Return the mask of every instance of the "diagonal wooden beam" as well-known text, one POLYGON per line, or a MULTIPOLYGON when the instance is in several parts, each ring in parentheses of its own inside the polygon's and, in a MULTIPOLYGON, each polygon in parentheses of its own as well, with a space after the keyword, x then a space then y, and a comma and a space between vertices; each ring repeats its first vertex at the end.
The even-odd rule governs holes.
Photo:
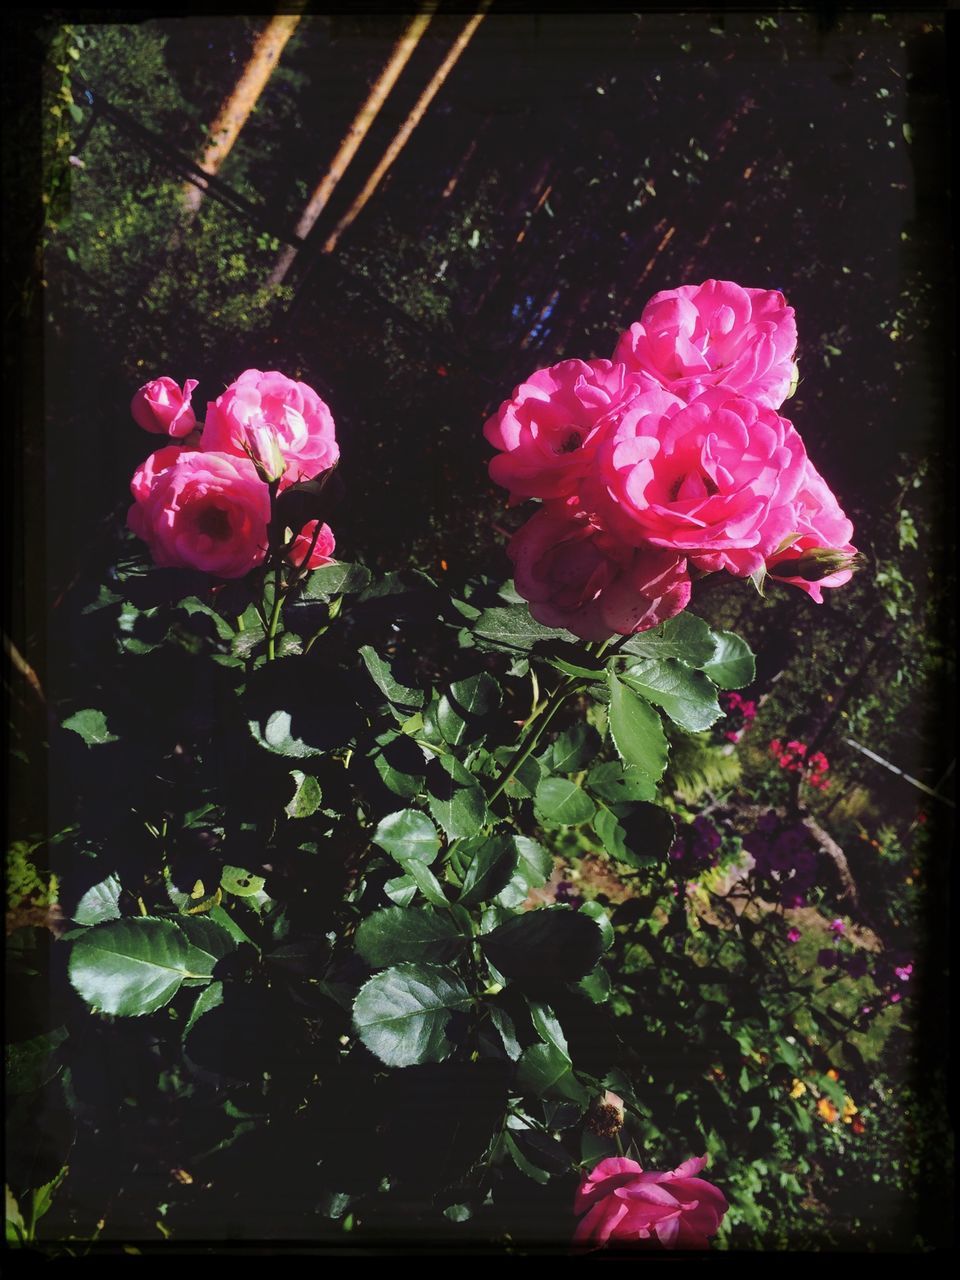
POLYGON ((420 96, 364 187, 323 245, 323 253, 331 253, 344 233, 358 217, 373 193, 395 161, 466 48, 484 17, 493 0, 484 0, 479 12, 470 19, 420 96))
MULTIPOLYGON (((303 241, 309 234, 363 141, 430 22, 437 5, 433 3, 427 6, 413 20, 395 46, 390 58, 352 122, 331 163, 303 211, 294 234, 303 241)), ((282 283, 297 255, 297 246, 288 244, 281 253, 268 281, 272 286, 282 283)))

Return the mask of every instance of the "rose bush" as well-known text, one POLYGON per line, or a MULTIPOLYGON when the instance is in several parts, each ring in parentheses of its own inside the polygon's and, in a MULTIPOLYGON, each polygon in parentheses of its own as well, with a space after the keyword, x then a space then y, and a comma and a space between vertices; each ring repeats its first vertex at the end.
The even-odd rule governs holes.
POLYGON ((196 418, 191 405, 192 392, 199 385, 196 379, 186 379, 182 390, 173 378, 162 376, 148 382, 135 393, 130 406, 131 413, 138 426, 150 432, 180 438, 187 436, 196 425, 196 418))
POLYGON ((213 402, 208 405, 201 443, 202 449, 243 456, 252 448, 264 453, 264 442, 275 436, 287 468, 279 482, 282 490, 300 480, 311 479, 334 466, 339 458, 334 421, 328 406, 311 387, 277 372, 248 369, 213 402))
POLYGON ((645 1171, 635 1160, 618 1157, 601 1160, 582 1181, 576 1195, 575 1212, 583 1215, 574 1235, 574 1242, 592 1249, 612 1243, 645 1245, 673 1249, 707 1249, 710 1237, 716 1233, 728 1207, 726 1199, 717 1187, 697 1176, 707 1164, 706 1156, 691 1158, 670 1172, 645 1171))
POLYGON ((798 339, 794 312, 779 291, 745 288, 731 281, 709 280, 698 286, 689 285, 657 293, 646 305, 639 320, 620 337, 613 358, 631 370, 644 373, 686 400, 695 397, 706 386, 718 386, 776 410, 787 396, 797 371, 794 356, 798 339))

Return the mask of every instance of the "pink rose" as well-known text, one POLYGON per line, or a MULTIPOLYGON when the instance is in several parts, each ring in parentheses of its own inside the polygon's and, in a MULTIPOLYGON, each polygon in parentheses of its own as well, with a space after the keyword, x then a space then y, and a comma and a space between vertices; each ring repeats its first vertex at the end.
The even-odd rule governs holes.
POLYGON ((314 569, 332 562, 332 558, 335 547, 334 535, 326 523, 321 525, 314 545, 314 535, 319 521, 314 520, 306 524, 299 535, 294 539, 287 550, 287 556, 291 563, 297 567, 301 567, 313 544, 313 550, 307 562, 307 568, 314 569))
POLYGON ((794 314, 780 292, 746 288, 730 281, 707 280, 704 284, 659 292, 646 305, 639 320, 620 337, 613 359, 656 379, 662 386, 686 399, 693 399, 704 386, 716 385, 777 410, 788 395, 797 371, 794 357, 798 337, 794 314))
POLYGON ((841 586, 851 578, 857 554, 850 542, 853 532, 852 524, 842 511, 836 498, 811 462, 807 460, 800 487, 793 504, 794 514, 793 526, 788 535, 798 534, 787 547, 780 547, 767 558, 766 566, 769 576, 798 587, 808 593, 816 603, 822 603, 822 588, 841 586))
POLYGON ((130 407, 133 418, 140 427, 150 432, 181 438, 189 434, 196 425, 196 418, 191 407, 192 392, 199 385, 196 379, 187 379, 181 392, 179 385, 170 377, 162 376, 147 383, 134 394, 130 407))
POLYGON ((697 1176, 706 1165, 706 1156, 690 1159, 671 1172, 644 1172, 638 1162, 620 1157, 603 1159, 583 1180, 576 1195, 575 1213, 584 1215, 577 1227, 573 1242, 592 1248, 602 1247, 610 1241, 638 1243, 654 1247, 694 1249, 708 1249, 708 1238, 717 1232, 729 1204, 719 1189, 697 1176))
POLYGON ((506 551, 514 563, 516 591, 529 602, 532 616, 544 625, 567 629, 585 640, 607 640, 613 633, 628 634, 646 630, 684 610, 689 601, 691 589, 684 558, 654 546, 628 546, 604 532, 567 501, 546 504, 514 535, 506 551))
POLYGON ((281 490, 300 480, 311 479, 332 467, 339 458, 334 422, 328 407, 313 389, 278 372, 248 369, 214 402, 208 405, 201 446, 205 450, 227 453, 236 456, 246 457, 245 445, 262 451, 265 442, 275 436, 287 468, 280 481, 281 490))
POLYGON ((130 485, 135 501, 128 514, 128 527, 147 543, 157 566, 196 568, 222 578, 239 578, 264 560, 267 548, 267 527, 270 517, 269 493, 249 461, 219 453, 168 446, 152 454, 135 472, 130 485))
POLYGON ((723 569, 744 577, 764 567, 765 559, 792 529, 795 518, 791 503, 800 484, 806 457, 800 436, 787 420, 750 400, 729 397, 721 388, 710 388, 688 405, 672 405, 664 412, 643 393, 626 410, 616 431, 598 452, 596 475, 584 494, 584 504, 596 512, 595 518, 619 537, 636 544, 647 542, 686 557, 704 573, 723 569))
POLYGON ((623 365, 604 360, 584 361, 571 359, 537 371, 515 389, 512 397, 483 426, 487 441, 502 452, 489 463, 491 480, 509 490, 512 505, 530 497, 555 498, 575 494, 578 483, 591 466, 597 446, 614 424, 619 413, 643 388, 656 386, 643 376, 629 374, 623 365))

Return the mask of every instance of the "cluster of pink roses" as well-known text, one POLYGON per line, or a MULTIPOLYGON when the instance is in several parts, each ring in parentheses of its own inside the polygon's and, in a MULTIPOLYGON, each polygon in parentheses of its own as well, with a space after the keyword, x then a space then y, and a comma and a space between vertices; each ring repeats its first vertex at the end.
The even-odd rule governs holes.
MULTIPOLYGON (((278 372, 249 369, 208 406, 205 423, 199 425, 190 402, 198 382, 188 378, 182 389, 170 376, 153 379, 138 390, 130 406, 135 421, 145 430, 171 437, 171 443, 151 454, 134 473, 130 487, 135 501, 128 514, 128 527, 147 543, 157 566, 199 569, 221 578, 239 578, 263 562, 268 550, 272 490, 279 493, 298 481, 313 479, 336 464, 339 452, 331 410, 313 389, 278 372)), ((312 521, 296 531, 284 550, 290 563, 312 569, 329 562, 336 544, 329 526, 312 521)))
POLYGON ((848 581, 853 560, 852 525, 808 457, 796 429, 777 412, 797 380, 795 315, 780 293, 711 280, 656 294, 619 341, 611 360, 567 360, 532 374, 484 425, 485 437, 499 452, 489 465, 492 480, 509 490, 511 504, 538 497, 544 504, 509 542, 516 586, 536 619, 594 641, 645 630, 684 610, 690 600, 692 570, 702 574, 723 570, 742 578, 763 572, 800 587, 821 603, 821 589, 848 581))

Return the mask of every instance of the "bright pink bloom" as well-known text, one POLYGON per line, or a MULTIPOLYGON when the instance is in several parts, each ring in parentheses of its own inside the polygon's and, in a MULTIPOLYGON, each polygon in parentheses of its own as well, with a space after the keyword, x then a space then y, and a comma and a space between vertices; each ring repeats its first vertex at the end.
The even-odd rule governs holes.
POLYGON ((768 557, 766 567, 769 576, 805 590, 816 603, 822 603, 822 589, 837 587, 850 580, 857 551, 850 541, 853 534, 853 526, 840 507, 837 499, 811 462, 807 458, 801 483, 793 505, 793 527, 787 536, 797 535, 789 544, 768 557))
POLYGON ((626 542, 648 542, 674 551, 705 572, 726 570, 739 577, 758 572, 797 523, 793 504, 807 459, 800 436, 787 420, 748 399, 733 397, 725 388, 709 388, 688 405, 664 402, 653 392, 640 392, 624 410, 611 437, 598 447, 595 474, 582 490, 584 505, 595 511, 597 520, 626 542))
POLYGON ((665 388, 689 401, 706 386, 718 386, 775 410, 785 401, 797 373, 794 357, 797 335, 794 313, 780 292, 746 288, 730 281, 707 280, 703 285, 689 285, 656 293, 645 306, 640 319, 621 336, 613 359, 655 379, 665 388))
POLYGON ((128 514, 128 527, 147 543, 157 566, 199 569, 222 578, 239 578, 264 560, 267 547, 267 526, 270 516, 269 492, 248 460, 222 454, 168 446, 150 455, 134 474, 130 485, 135 501, 128 514))
POLYGON ((339 459, 334 422, 328 406, 308 384, 294 381, 279 372, 248 369, 215 401, 208 405, 201 446, 205 450, 222 452, 241 457, 247 456, 244 444, 253 447, 275 435, 287 467, 279 486, 281 490, 300 480, 311 479, 332 467, 339 459))
POLYGON ((607 640, 613 633, 630 634, 651 628, 682 611, 689 602, 691 587, 684 559, 655 546, 627 546, 601 530, 575 508, 564 502, 547 503, 514 535, 506 551, 514 563, 516 591, 530 603, 531 615, 546 626, 565 628, 586 640, 607 640))
POLYGON ((835 935, 839 936, 846 932, 846 926, 843 920, 839 918, 835 918, 830 925, 831 932, 835 935))
POLYGON ((688 1160, 676 1169, 665 1173, 643 1170, 637 1162, 621 1157, 603 1159, 583 1180, 577 1192, 574 1211, 583 1216, 574 1234, 574 1243, 591 1248, 599 1248, 611 1242, 622 1244, 627 1242, 663 1248, 704 1249, 709 1247, 708 1238, 717 1232, 729 1205, 719 1189, 697 1176, 706 1165, 706 1156, 688 1160))
POLYGON ((913 968, 912 962, 900 967, 895 967, 894 972, 898 979, 902 982, 909 981, 913 968))
MULTIPOLYGON (((537 371, 519 385, 484 426, 484 436, 500 452, 488 465, 492 481, 509 490, 512 505, 532 496, 547 499, 571 496, 592 464, 598 443, 609 433, 623 409, 642 389, 655 386, 642 376, 629 374, 623 365, 604 360, 585 361, 570 359, 537 371)), ((676 400, 656 390, 663 408, 676 400)))
POLYGON ((168 435, 175 438, 185 437, 196 425, 196 418, 191 406, 192 391, 199 385, 196 379, 187 379, 182 390, 176 381, 166 375, 147 382, 133 396, 130 407, 133 418, 140 427, 149 432, 168 435))
POLYGON ((796 943, 801 939, 802 935, 800 930, 795 927, 788 929, 787 938, 790 943, 796 943))
MULTIPOLYGON (((330 527, 324 523, 320 528, 313 551, 306 566, 312 570, 332 562, 332 558, 335 547, 335 539, 330 527)), ((298 567, 302 566, 305 558, 310 550, 318 522, 314 520, 305 525, 301 532, 293 541, 287 550, 287 556, 291 563, 298 567)))

